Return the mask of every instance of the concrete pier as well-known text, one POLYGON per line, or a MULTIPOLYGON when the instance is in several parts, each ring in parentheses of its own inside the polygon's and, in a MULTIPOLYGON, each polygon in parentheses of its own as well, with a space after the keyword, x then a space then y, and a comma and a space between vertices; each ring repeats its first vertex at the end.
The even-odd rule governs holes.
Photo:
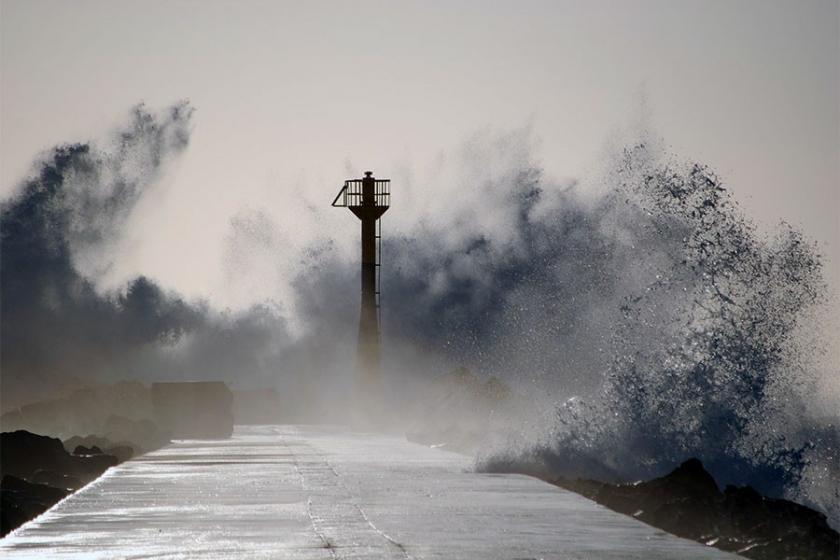
POLYGON ((469 457, 406 442, 403 438, 350 432, 340 428, 285 426, 237 427, 233 439, 213 441, 185 440, 122 464, 1 541, 0 554, 4 559, 39 558, 153 558, 438 559, 695 559, 736 558, 720 551, 669 535, 573 494, 527 476, 475 474, 469 457))

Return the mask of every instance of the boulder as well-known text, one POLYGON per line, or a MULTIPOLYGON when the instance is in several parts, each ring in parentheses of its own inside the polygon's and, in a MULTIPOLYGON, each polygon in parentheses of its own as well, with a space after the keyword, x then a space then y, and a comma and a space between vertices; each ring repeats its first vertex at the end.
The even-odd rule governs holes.
POLYGON ((699 459, 689 459, 668 475, 633 486, 632 495, 637 498, 636 510, 630 513, 635 514, 640 508, 643 512, 634 516, 674 534, 697 540, 702 540, 714 535, 718 518, 716 510, 721 494, 714 479, 705 469, 699 459))
POLYGON ((134 451, 132 447, 127 445, 118 445, 106 448, 104 452, 105 454, 115 456, 119 462, 124 462, 130 459, 134 456, 134 451))
POLYGON ((102 449, 95 445, 88 448, 82 445, 79 445, 74 448, 73 455, 99 455, 103 454, 102 449))
POLYGON ((737 541, 729 549, 739 553, 746 540, 754 548, 741 553, 747 557, 781 559, 808 557, 816 560, 840 558, 840 535, 829 526, 825 515, 812 509, 788 500, 764 497, 750 486, 740 487, 726 486, 722 505, 723 517, 727 520, 730 539, 737 541))
POLYGON ((61 472, 66 471, 69 460, 69 456, 59 439, 44 436, 21 430, 13 432, 3 432, 0 436, 0 473, 12 475, 21 478, 29 478, 36 470, 47 469, 61 472))
POLYGON ((83 455, 81 456, 71 455, 64 472, 71 476, 77 477, 85 483, 90 482, 98 477, 109 468, 117 465, 119 462, 115 456, 103 454, 96 455, 83 455))
POLYGON ((786 560, 804 558, 819 560, 836 560, 840 555, 840 535, 828 525, 825 515, 806 507, 787 500, 766 498, 749 486, 743 487, 728 486, 721 493, 714 479, 697 459, 690 459, 666 476, 633 484, 612 484, 591 480, 573 480, 560 478, 553 481, 557 485, 581 494, 613 510, 629 515, 672 534, 697 541, 756 560, 786 560))
POLYGON ((6 474, 0 482, 0 536, 4 536, 9 532, 37 516, 68 495, 68 491, 41 484, 30 483, 18 477, 6 474))
POLYGON ((103 437, 91 434, 83 437, 76 435, 64 440, 63 444, 66 450, 74 452, 79 447, 89 448, 95 446, 104 449, 114 444, 111 441, 103 437))
POLYGON ((125 441, 113 442, 103 437, 93 435, 89 435, 84 437, 78 436, 74 436, 64 441, 64 447, 68 450, 72 449, 74 454, 95 454, 102 453, 115 456, 120 463, 131 459, 134 455, 134 444, 125 441))
POLYGON ((47 470, 78 478, 85 483, 97 477, 108 468, 116 465, 118 461, 116 457, 104 454, 92 455, 72 455, 66 451, 60 440, 20 430, 15 432, 5 432, 0 435, 0 472, 31 481, 36 471, 47 470))
POLYGON ((85 484, 77 477, 73 476, 48 469, 40 469, 35 471, 32 477, 31 482, 45 485, 69 491, 76 491, 85 484))
MULTIPOLYGON (((0 527, 3 535, 43 512, 70 492, 80 488, 119 462, 117 455, 104 453, 99 446, 93 445, 89 448, 78 444, 71 455, 60 440, 22 430, 0 433, 0 471, 2 475, 2 499, 0 527)), ((131 456, 132 448, 115 446, 114 450, 122 456, 131 456)))

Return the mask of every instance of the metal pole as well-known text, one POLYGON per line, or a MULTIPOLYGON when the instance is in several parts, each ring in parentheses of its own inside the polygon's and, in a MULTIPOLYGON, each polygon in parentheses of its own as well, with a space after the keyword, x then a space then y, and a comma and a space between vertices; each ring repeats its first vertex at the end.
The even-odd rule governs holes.
POLYGON ((379 382, 379 330, 376 297, 376 223, 380 215, 380 209, 376 208, 375 180, 369 171, 362 180, 362 207, 360 212, 362 253, 361 264, 361 302, 358 347, 358 361, 360 380, 365 390, 373 391, 379 382))

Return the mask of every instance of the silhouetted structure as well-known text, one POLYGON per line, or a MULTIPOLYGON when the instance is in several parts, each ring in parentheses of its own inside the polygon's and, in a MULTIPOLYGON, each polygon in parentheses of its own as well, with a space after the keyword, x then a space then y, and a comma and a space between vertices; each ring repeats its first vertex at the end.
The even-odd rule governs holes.
POLYGON ((375 179, 369 170, 362 179, 347 180, 332 204, 335 207, 347 207, 361 220, 361 304, 357 355, 359 382, 368 395, 379 384, 379 281, 381 238, 381 216, 390 206, 390 179, 375 179))

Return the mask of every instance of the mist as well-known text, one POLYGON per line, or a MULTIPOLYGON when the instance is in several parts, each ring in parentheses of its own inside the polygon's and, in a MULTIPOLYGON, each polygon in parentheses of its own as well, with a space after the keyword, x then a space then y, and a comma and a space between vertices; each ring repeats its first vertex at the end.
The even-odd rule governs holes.
MULTIPOLYGON (((826 359, 827 333, 812 327, 829 300, 818 247, 806 235, 785 223, 766 236, 743 213, 720 177, 703 165, 669 155, 649 132, 610 148, 590 176, 563 180, 549 177, 536 157, 531 129, 480 131, 415 174, 408 165, 394 176, 394 202, 405 209, 400 219, 384 222, 382 290, 383 370, 394 413, 404 423, 424 405, 413 400, 414 388, 457 366, 467 366, 483 379, 497 378, 530 405, 502 421, 518 444, 482 449, 480 466, 537 458, 545 469, 566 473, 585 458, 595 457, 606 471, 622 478, 655 474, 690 455, 702 457, 724 481, 754 484, 772 494, 794 496, 837 517, 837 416, 840 400, 835 371, 826 359)), ((125 229, 156 188, 188 149, 195 112, 186 101, 158 111, 137 105, 104 140, 57 146, 40 154, 31 174, 2 205, 2 402, 4 410, 88 384, 130 379, 145 381, 215 379, 239 388, 276 387, 292 419, 341 422, 349 410, 357 327, 359 273, 354 238, 333 237, 324 229, 304 240, 290 238, 269 208, 243 208, 230 221, 219 269, 244 304, 236 308, 219 307, 212 299, 189 299, 142 275, 115 285, 113 271, 119 267, 125 229)), ((295 206, 311 223, 323 223, 332 193, 324 191, 322 208, 302 196, 295 206)))

